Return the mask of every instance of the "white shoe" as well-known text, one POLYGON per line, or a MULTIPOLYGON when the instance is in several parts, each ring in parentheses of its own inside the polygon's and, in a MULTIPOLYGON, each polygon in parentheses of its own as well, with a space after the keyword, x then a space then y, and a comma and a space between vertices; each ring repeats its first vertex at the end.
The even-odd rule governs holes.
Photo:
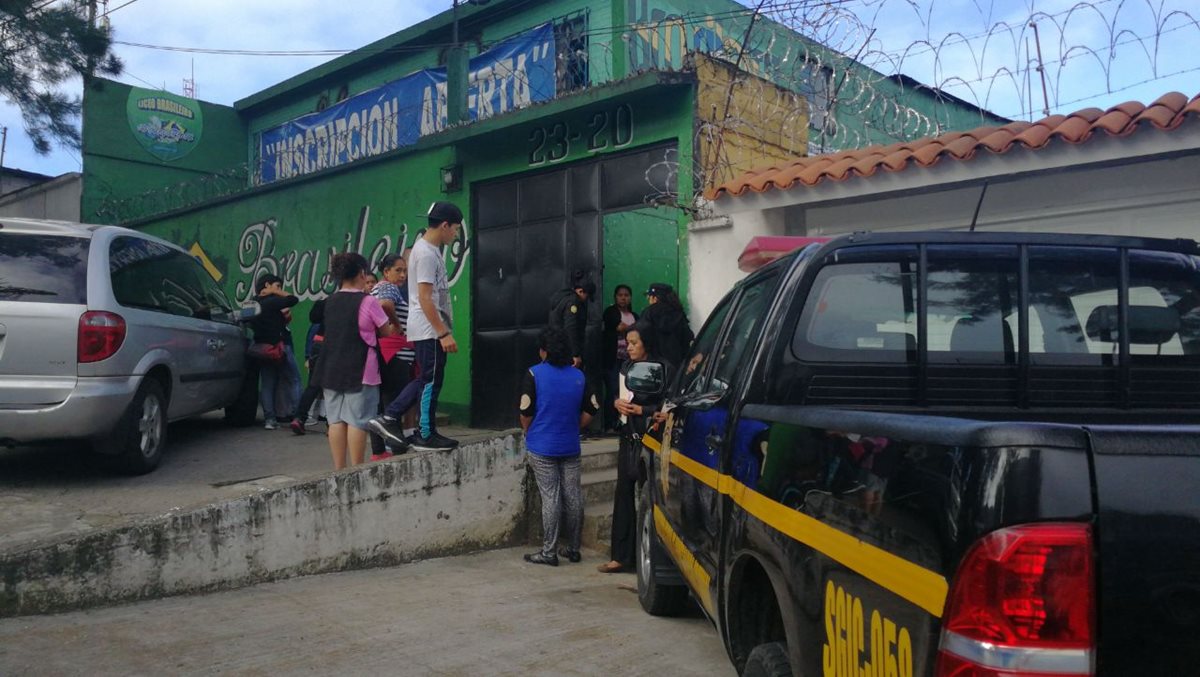
POLYGON ((319 419, 314 416, 310 416, 305 422, 305 427, 312 427, 318 425, 319 419))
POLYGON ((273 420, 269 420, 265 423, 264 428, 266 430, 275 430, 278 428, 277 423, 273 420))

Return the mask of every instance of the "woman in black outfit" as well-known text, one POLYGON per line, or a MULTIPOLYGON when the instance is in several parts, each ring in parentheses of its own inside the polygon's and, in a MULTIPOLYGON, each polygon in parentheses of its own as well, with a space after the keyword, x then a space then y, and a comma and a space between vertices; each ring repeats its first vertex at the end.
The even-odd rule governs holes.
MULTIPOLYGON (((636 516, 635 495, 637 475, 637 462, 641 438, 654 423, 652 419, 662 403, 662 397, 634 394, 631 400, 615 397, 613 404, 616 410, 626 418, 621 431, 618 458, 618 474, 614 500, 611 540, 611 561, 597 567, 601 573, 616 573, 635 570, 636 544, 636 516)), ((657 358, 654 345, 643 338, 651 335, 649 327, 640 322, 627 330, 626 339, 629 358, 619 372, 623 377, 633 364, 642 361, 655 361, 663 364, 668 383, 673 365, 657 358)))
POLYGON ((655 350, 655 355, 677 366, 688 353, 694 336, 689 324, 680 299, 675 291, 669 284, 655 283, 649 286, 646 295, 649 305, 643 311, 640 322, 647 327, 648 331, 643 333, 643 338, 648 340, 655 350))
POLYGON ((604 424, 606 430, 618 433, 621 425, 616 411, 612 404, 617 397, 618 380, 621 367, 628 358, 626 346, 626 332, 639 318, 631 307, 632 289, 627 285, 621 284, 616 287, 614 294, 614 304, 605 309, 602 316, 603 326, 603 363, 606 391, 606 400, 604 424))

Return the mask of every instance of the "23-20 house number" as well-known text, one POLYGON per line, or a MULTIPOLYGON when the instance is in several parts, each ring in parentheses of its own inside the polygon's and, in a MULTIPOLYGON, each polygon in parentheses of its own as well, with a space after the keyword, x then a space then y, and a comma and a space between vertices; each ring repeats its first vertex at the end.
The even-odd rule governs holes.
POLYGON ((621 104, 612 109, 597 111, 591 114, 581 129, 567 122, 559 122, 534 128, 529 136, 528 164, 532 166, 562 161, 571 155, 572 144, 582 141, 586 143, 586 152, 593 153, 612 148, 619 148, 630 144, 633 139, 633 119, 631 105, 621 104))

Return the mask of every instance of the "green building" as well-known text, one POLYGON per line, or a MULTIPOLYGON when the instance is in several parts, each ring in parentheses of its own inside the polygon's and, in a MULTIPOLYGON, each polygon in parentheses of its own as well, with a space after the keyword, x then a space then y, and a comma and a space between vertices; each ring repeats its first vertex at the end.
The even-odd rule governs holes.
MULTIPOLYGON (((996 116, 899 77, 885 77, 767 20, 728 0, 496 0, 458 6, 455 46, 455 12, 448 11, 226 107, 108 81, 87 93, 84 115, 83 221, 127 224, 190 248, 236 302, 251 298, 256 276, 279 273, 287 290, 310 302, 334 290, 326 271, 332 254, 354 249, 373 261, 413 243, 432 200, 451 199, 468 213, 462 239, 447 251, 460 353, 450 358, 441 408, 457 422, 500 427, 515 423, 515 394, 520 372, 535 360, 534 339, 546 320, 550 294, 565 285, 572 270, 588 270, 602 290, 591 311, 595 321, 620 282, 639 289, 656 280, 688 290, 687 228, 694 199, 706 186, 749 168, 799 155, 925 136, 933 132, 998 123, 996 116)), ((294 336, 305 336, 306 304, 293 321, 294 336)))

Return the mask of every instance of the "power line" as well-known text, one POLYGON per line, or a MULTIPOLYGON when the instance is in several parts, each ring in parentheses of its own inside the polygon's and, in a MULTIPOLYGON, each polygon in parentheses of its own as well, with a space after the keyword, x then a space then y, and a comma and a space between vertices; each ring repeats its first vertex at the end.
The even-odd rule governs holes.
POLYGON ((157 85, 135 75, 127 70, 123 70, 122 74, 130 77, 143 83, 156 90, 164 91, 168 91, 163 86, 157 85))
POLYGON ((100 16, 102 17, 106 17, 119 10, 132 4, 138 0, 128 0, 128 1, 114 8, 107 11, 100 16))
MULTIPOLYGON (((338 56, 352 52, 367 53, 395 53, 416 52, 451 47, 454 43, 428 43, 417 45, 400 45, 369 50, 365 48, 345 49, 275 50, 262 50, 231 48, 207 48, 141 43, 117 40, 113 43, 131 47, 164 51, 231 56, 338 56)), ((592 36, 611 35, 633 29, 652 27, 656 25, 682 25, 701 24, 709 21, 740 16, 751 16, 757 11, 748 7, 736 10, 702 15, 694 15, 655 22, 634 22, 613 26, 607 26, 580 32, 579 36, 592 36)), ((765 7, 764 11, 773 11, 781 9, 800 9, 812 6, 824 7, 849 3, 853 0, 782 0, 765 7)), ((502 38, 485 44, 491 46, 508 38, 502 38)), ((110 11, 110 13, 138 0, 130 1, 110 11)))
MULTIPOLYGON (((1056 103, 1056 108, 1075 104, 1124 91, 1153 82, 1164 79, 1194 72, 1200 71, 1200 66, 1158 76, 1137 82, 1115 89, 1108 89, 1107 91, 1092 95, 1068 101, 1056 103)), ((1005 117, 1014 117, 1012 114, 1005 117)))

